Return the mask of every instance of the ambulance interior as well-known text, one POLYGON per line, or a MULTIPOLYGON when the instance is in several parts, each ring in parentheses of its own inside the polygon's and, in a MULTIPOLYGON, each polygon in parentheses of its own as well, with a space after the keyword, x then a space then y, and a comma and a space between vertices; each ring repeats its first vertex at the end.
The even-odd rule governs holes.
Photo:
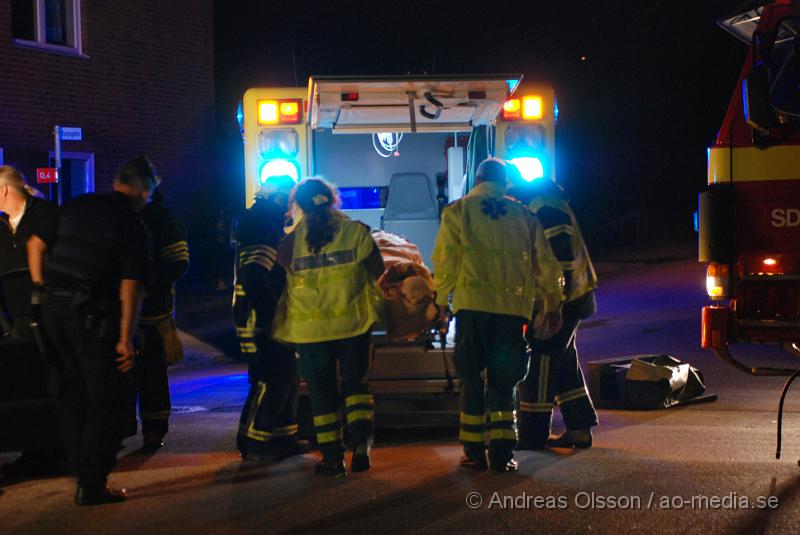
MULTIPOLYGON (((339 188, 344 213, 372 227, 403 236, 418 246, 428 268, 432 269, 431 258, 442 206, 463 196, 468 153, 467 143, 472 132, 485 136, 493 130, 476 128, 493 124, 511 90, 522 77, 500 76, 494 78, 410 80, 406 78, 366 80, 312 78, 309 87, 309 167, 313 175, 322 176, 339 188)), ((374 393, 409 394, 453 392, 455 372, 452 361, 453 326, 452 322, 446 350, 437 339, 434 345, 417 342, 383 343, 377 338, 369 377, 374 393)))
POLYGON ((311 135, 311 174, 325 177, 339 188, 344 211, 352 218, 360 220, 372 227, 404 236, 419 247, 426 264, 431 267, 430 261, 442 206, 460 197, 463 193, 467 159, 467 140, 475 127, 492 125, 510 91, 510 85, 516 86, 520 77, 499 76, 490 78, 443 78, 427 77, 417 81, 406 78, 352 79, 317 77, 310 80, 309 130, 311 135))

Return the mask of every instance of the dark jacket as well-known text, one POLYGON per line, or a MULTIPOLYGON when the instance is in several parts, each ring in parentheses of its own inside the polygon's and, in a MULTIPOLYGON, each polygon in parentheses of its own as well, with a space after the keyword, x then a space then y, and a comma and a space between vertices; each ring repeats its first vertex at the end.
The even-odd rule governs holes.
POLYGON ((242 353, 255 353, 255 336, 265 330, 269 330, 278 300, 285 286, 285 270, 276 263, 277 247, 285 233, 283 229, 286 219, 284 206, 273 201, 270 197, 260 198, 240 217, 233 234, 236 250, 233 313, 242 353))
MULTIPOLYGON (((27 242, 32 235, 36 234, 49 245, 52 241, 57 229, 58 217, 58 208, 45 200, 27 196, 25 211, 17 227, 16 232, 12 231, 7 214, 0 215, 0 273, 27 267, 27 242)), ((14 277, 3 284, 2 292, 5 305, 11 317, 22 315, 30 302, 32 287, 29 277, 14 277)))
POLYGON ((174 313, 174 284, 188 271, 189 259, 189 251, 185 227, 165 205, 161 199, 157 198, 143 209, 140 215, 149 232, 153 251, 152 282, 147 288, 139 320, 141 325, 154 324, 174 313))
POLYGON ((62 207, 57 232, 45 273, 46 283, 54 290, 85 294, 83 300, 117 301, 119 293, 119 284, 121 279, 135 280, 147 283, 149 276, 149 247, 147 233, 140 219, 134 211, 128 198, 123 194, 116 192, 108 194, 88 194, 79 196, 62 207))

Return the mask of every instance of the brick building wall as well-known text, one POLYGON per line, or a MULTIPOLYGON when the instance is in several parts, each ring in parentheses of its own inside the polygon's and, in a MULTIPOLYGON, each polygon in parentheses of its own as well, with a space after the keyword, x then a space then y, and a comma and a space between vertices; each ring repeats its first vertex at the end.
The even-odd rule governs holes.
POLYGON ((211 0, 182 0, 178 2, 143 0, 128 2, 105 0, 80 0, 82 57, 15 45, 12 36, 12 0, 0 0, 0 148, 4 149, 4 163, 17 165, 33 183, 35 167, 48 166, 48 154, 53 148, 53 128, 55 124, 82 127, 83 141, 64 141, 61 150, 94 154, 95 191, 109 191, 116 170, 135 153, 144 152, 152 159, 163 179, 162 189, 169 204, 198 235, 209 226, 206 203, 213 198, 214 130, 213 8, 211 0))

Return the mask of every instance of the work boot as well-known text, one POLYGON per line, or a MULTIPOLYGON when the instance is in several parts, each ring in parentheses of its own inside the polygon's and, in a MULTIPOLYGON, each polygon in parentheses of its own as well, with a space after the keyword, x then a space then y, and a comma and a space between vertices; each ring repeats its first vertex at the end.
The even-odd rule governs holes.
POLYGON ((502 473, 507 472, 518 471, 518 464, 513 458, 513 452, 504 447, 494 451, 490 450, 489 457, 490 467, 493 471, 502 473))
POLYGON ((299 440, 294 437, 290 437, 289 439, 283 440, 273 439, 273 442, 271 446, 271 452, 274 462, 280 461, 292 456, 301 455, 310 452, 310 443, 306 440, 299 440))
POLYGON ((269 444, 257 445, 249 444, 251 445, 246 445, 244 449, 240 451, 240 456, 244 461, 253 462, 275 462, 275 454, 269 444))
POLYGON ((492 463, 491 467, 493 471, 501 473, 514 472, 518 470, 518 463, 512 458, 504 462, 492 463))
POLYGON ((592 435, 590 429, 581 429, 577 430, 567 430, 559 435, 552 435, 547 439, 547 448, 575 448, 586 449, 592 447, 592 435))
POLYGON ((107 486, 101 487, 95 487, 83 485, 79 485, 76 492, 75 501, 77 505, 85 506, 98 505, 112 503, 118 503, 123 501, 127 498, 125 489, 112 489, 107 486))
POLYGON ((484 447, 476 448, 468 448, 464 447, 464 453, 459 463, 461 467, 474 469, 477 470, 485 470, 487 467, 486 453, 484 447))
POLYGON ((164 440, 164 435, 160 433, 151 431, 144 431, 143 434, 143 449, 150 450, 156 450, 162 448, 164 445, 163 438, 164 440))
POLYGON ((351 471, 355 472, 366 471, 370 469, 370 457, 371 441, 370 440, 357 444, 353 449, 351 460, 351 471))
POLYGON ((329 478, 338 479, 346 476, 346 470, 344 460, 343 458, 327 459, 323 458, 323 460, 316 465, 314 469, 315 474, 329 478))

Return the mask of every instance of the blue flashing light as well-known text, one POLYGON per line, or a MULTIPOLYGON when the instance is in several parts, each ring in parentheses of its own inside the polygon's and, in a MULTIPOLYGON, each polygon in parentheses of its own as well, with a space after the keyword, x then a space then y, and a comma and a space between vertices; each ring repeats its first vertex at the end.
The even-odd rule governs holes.
POLYGON ((536 179, 544 177, 544 171, 542 163, 539 158, 533 157, 520 157, 509 160, 518 170, 523 180, 530 182, 536 179))
POLYGON ((748 103, 749 103, 748 94, 748 84, 746 78, 742 83, 742 96, 744 115, 746 123, 750 124, 750 111, 748 103))
POLYGON ((508 88, 509 93, 513 93, 520 81, 519 79, 511 79, 506 80, 509 90, 508 88))
POLYGON ((243 103, 240 101, 238 104, 236 115, 238 126, 239 124, 240 132, 244 132, 244 120, 243 103))
POLYGON ((555 96, 554 97, 554 124, 557 125, 558 121, 559 113, 559 109, 557 100, 555 96))
POLYGON ((299 168, 296 162, 283 159, 275 159, 267 162, 262 168, 260 174, 260 181, 263 185, 270 177, 279 176, 288 176, 296 182, 299 180, 299 168))

